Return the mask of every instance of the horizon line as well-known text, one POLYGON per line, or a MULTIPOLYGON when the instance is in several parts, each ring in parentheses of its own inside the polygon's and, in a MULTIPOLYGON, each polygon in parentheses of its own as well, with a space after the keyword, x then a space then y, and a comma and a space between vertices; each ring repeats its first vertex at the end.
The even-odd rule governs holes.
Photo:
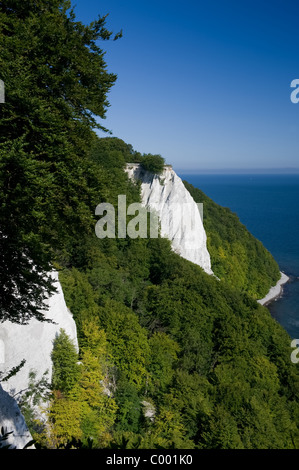
POLYGON ((175 171, 182 174, 204 174, 202 173, 209 174, 216 174, 214 173, 222 174, 226 173, 227 174, 295 174, 293 173, 299 174, 299 168, 246 168, 248 169, 242 168, 232 168, 226 169, 222 168, 214 169, 208 169, 192 168, 188 169, 176 168, 175 171))

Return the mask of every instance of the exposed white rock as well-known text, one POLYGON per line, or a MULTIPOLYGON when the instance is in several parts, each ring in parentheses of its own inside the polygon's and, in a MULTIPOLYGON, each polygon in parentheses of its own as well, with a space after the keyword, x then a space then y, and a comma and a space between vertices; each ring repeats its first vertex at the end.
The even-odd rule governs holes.
POLYGON ((33 439, 28 429, 23 416, 16 402, 8 393, 4 391, 0 384, 0 427, 6 432, 10 433, 7 440, 0 442, 0 448, 9 445, 9 449, 22 449, 33 439))
POLYGON ((154 421, 154 418, 156 414, 156 412, 155 408, 153 404, 145 400, 140 403, 143 405, 143 412, 145 417, 150 419, 150 421, 154 421))
POLYGON ((55 337, 59 334, 61 328, 64 329, 68 336, 74 341, 77 347, 77 332, 75 322, 65 303, 64 297, 61 286, 58 280, 58 274, 56 271, 53 275, 57 289, 57 293, 54 293, 46 302, 50 308, 44 314, 45 318, 52 320, 54 323, 42 322, 33 319, 26 325, 20 325, 7 321, 0 324, 0 339, 2 343, 3 352, 0 367, 0 372, 5 372, 16 366, 24 359, 27 360, 25 364, 16 375, 7 381, 2 383, 3 388, 8 392, 13 395, 17 393, 28 386, 28 375, 30 370, 37 371, 37 378, 41 378, 48 369, 49 379, 51 378, 52 368, 51 354, 55 337))
POLYGON ((171 242, 174 251, 184 258, 200 266, 209 274, 213 274, 211 267, 211 262, 206 243, 207 239, 202 219, 201 206, 195 203, 195 202, 181 180, 171 166, 165 166, 162 174, 158 176, 143 170, 139 164, 132 163, 128 163, 126 167, 126 171, 131 179, 137 180, 141 180, 141 195, 143 205, 153 210, 157 213, 161 226, 161 236, 168 238, 171 242))
MULTIPOLYGON (((51 382, 52 368, 51 353, 53 349, 53 342, 55 338, 63 328, 78 349, 76 324, 71 314, 66 305, 62 289, 58 277, 58 273, 54 271, 53 275, 57 289, 57 293, 54 293, 46 302, 49 308, 44 314, 45 318, 52 320, 54 323, 42 322, 33 319, 26 325, 20 325, 7 321, 0 323, 0 375, 3 377, 13 368, 17 366, 24 360, 26 361, 24 365, 17 373, 17 374, 6 381, 1 383, 4 391, 8 392, 11 397, 18 398, 21 391, 26 390, 29 384, 29 372, 33 370, 36 374, 36 380, 40 380, 47 371, 47 380, 51 382)), ((9 402, 2 401, 3 393, 0 398, 0 426, 6 426, 10 431, 9 426, 13 427, 19 436, 23 433, 23 425, 20 418, 15 414, 16 420, 9 418, 7 421, 5 417, 8 413, 9 407, 9 402)), ((14 412, 12 407, 10 414, 12 418, 14 412)))

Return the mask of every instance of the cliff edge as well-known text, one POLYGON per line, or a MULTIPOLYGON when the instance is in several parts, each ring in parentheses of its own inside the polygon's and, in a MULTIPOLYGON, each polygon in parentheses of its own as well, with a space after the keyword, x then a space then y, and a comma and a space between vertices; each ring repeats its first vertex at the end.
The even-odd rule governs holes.
POLYGON ((202 267, 205 272, 212 274, 210 255, 207 248, 207 238, 202 219, 203 216, 202 205, 196 203, 184 185, 181 179, 175 172, 170 165, 165 165, 163 172, 159 175, 144 170, 140 164, 136 163, 127 163, 125 170, 131 179, 141 181, 141 193, 142 203, 151 210, 155 211, 159 218, 161 229, 161 236, 169 239, 174 251, 184 258, 202 267))

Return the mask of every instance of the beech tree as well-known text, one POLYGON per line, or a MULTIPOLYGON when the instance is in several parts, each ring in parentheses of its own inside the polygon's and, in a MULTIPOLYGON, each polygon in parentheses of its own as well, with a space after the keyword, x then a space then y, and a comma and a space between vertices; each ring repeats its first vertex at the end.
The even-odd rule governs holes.
POLYGON ((0 109, 0 290, 0 322, 8 319, 14 322, 25 323, 32 317, 43 320, 44 299, 54 290, 50 272, 57 253, 63 251, 71 238, 92 230, 94 209, 97 201, 95 183, 99 169, 95 169, 87 157, 96 128, 107 131, 102 123, 109 105, 107 96, 116 79, 116 75, 107 71, 103 50, 99 47, 98 42, 120 37, 121 33, 115 35, 105 27, 106 16, 100 17, 87 27, 77 20, 68 0, 6 0, 0 3, 0 62, 1 78, 5 85, 5 100, 0 109))

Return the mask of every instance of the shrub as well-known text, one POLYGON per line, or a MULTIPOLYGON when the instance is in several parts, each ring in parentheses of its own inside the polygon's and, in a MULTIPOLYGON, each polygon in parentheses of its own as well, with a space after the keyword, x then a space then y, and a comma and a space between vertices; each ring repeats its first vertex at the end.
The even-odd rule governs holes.
POLYGON ((159 155, 158 155, 147 154, 142 157, 141 164, 142 168, 146 171, 159 175, 162 173, 164 168, 165 162, 164 158, 159 155))

